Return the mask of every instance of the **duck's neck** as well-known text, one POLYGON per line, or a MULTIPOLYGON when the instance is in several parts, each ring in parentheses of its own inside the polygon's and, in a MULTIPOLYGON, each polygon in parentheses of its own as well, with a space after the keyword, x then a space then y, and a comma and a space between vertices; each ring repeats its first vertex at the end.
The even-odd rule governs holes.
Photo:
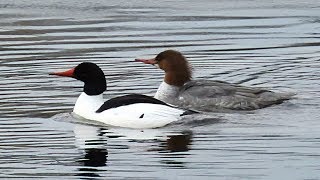
POLYGON ((173 100, 178 97, 179 92, 180 88, 180 87, 168 84, 164 80, 160 85, 154 97, 157 99, 162 100, 162 101, 170 103, 171 101, 169 100, 173 100))
POLYGON ((89 119, 89 117, 97 111, 98 109, 104 102, 102 93, 98 95, 88 95, 84 92, 82 92, 80 96, 78 98, 74 107, 73 112, 78 115, 83 117, 89 119))
POLYGON ((179 87, 183 86, 186 82, 191 80, 191 77, 190 72, 186 71, 180 71, 174 70, 176 71, 166 71, 165 73, 164 80, 167 84, 179 87))

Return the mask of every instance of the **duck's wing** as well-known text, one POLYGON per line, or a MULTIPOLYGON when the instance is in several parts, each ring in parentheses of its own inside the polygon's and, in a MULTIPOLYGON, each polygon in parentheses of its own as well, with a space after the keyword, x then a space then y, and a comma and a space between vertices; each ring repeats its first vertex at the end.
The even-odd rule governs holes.
MULTIPOLYGON (((171 105, 164 102, 155 98, 149 96, 138 94, 130 94, 128 95, 117 97, 110 99, 103 104, 102 106, 95 112, 100 113, 106 110, 114 108, 119 108, 117 107, 131 105, 140 103, 147 104, 154 104, 166 106, 167 109, 176 109, 183 112, 183 113, 179 115, 181 116, 197 113, 199 112, 193 110, 187 109, 182 108, 171 105)), ((168 112, 163 112, 165 115, 165 113, 169 113, 169 115, 171 111, 166 111, 168 112)), ((173 110, 172 112, 178 112, 174 110, 173 110)))
POLYGON ((105 102, 96 112, 93 119, 114 126, 126 127, 133 128, 155 128, 164 126, 174 121, 180 120, 188 111, 184 109, 172 106, 154 98, 148 96, 136 94, 129 95, 113 98, 105 102))
POLYGON ((260 94, 266 92, 270 92, 270 91, 259 88, 246 87, 222 81, 206 80, 199 80, 195 81, 190 81, 186 83, 180 91, 181 92, 189 94, 193 96, 200 97, 212 97, 210 98, 225 96, 240 96, 251 97, 255 97, 260 94))
POLYGON ((160 104, 158 105, 172 106, 159 100, 149 96, 138 94, 130 94, 128 95, 117 97, 110 99, 103 104, 96 112, 99 113, 112 108, 116 108, 122 106, 134 104, 139 103, 160 104))
POLYGON ((203 102, 202 106, 208 105, 209 106, 216 106, 217 108, 238 109, 248 110, 252 109, 256 109, 283 102, 283 101, 288 99, 289 97, 281 93, 275 93, 271 91, 259 88, 250 87, 246 87, 221 81, 205 80, 199 80, 195 81, 191 81, 186 83, 182 88, 178 97, 184 101, 192 101, 196 103, 200 103, 203 102))

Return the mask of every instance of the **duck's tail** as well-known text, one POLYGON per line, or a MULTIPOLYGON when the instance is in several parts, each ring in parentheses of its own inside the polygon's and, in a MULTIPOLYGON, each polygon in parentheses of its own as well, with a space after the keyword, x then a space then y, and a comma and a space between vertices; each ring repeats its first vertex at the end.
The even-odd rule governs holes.
POLYGON ((280 104, 288 100, 293 99, 296 94, 297 93, 289 92, 283 92, 279 93, 271 92, 266 92, 260 95, 262 96, 260 97, 262 100, 260 106, 261 106, 260 108, 266 107, 269 106, 276 104, 280 104))

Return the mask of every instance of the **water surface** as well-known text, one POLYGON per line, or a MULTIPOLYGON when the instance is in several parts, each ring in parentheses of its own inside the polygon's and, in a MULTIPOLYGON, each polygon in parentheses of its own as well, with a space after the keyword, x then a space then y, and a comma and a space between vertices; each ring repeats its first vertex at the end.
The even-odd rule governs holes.
POLYGON ((320 179, 319 159, 320 135, 319 131, 320 73, 320 2, 311 0, 303 1, 262 2, 257 0, 231 1, 217 1, 201 0, 196 2, 187 0, 157 2, 145 0, 131 1, 63 1, 17 0, 12 2, 0 0, 0 140, 0 178, 44 178, 83 179, 87 178, 106 179, 320 179), (163 77, 163 73, 153 67, 133 62, 135 57, 151 57, 166 49, 175 49, 184 53, 194 67, 194 79, 209 79, 222 80, 249 86, 264 87, 281 92, 289 91, 297 93, 297 98, 283 104, 255 111, 226 113, 208 113, 187 119, 159 129, 137 130, 111 127, 79 121, 70 115, 75 101, 82 90, 82 84, 72 79, 48 76, 48 72, 68 69, 84 61, 96 62, 107 75, 108 90, 105 94, 105 99, 130 93, 154 94, 163 77))

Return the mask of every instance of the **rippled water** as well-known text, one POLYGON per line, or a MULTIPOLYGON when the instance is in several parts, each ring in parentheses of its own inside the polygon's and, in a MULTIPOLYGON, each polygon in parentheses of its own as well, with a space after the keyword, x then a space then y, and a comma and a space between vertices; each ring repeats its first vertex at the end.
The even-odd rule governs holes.
POLYGON ((86 178, 109 179, 320 179, 319 153, 320 143, 319 121, 320 85, 320 2, 315 0, 299 1, 264 2, 256 0, 230 1, 212 1, 208 0, 192 1, 185 0, 151 1, 145 0, 131 1, 96 1, 22 0, 8 1, 0 0, 0 114, 0 178, 52 178, 73 179, 86 178), (201 115, 158 129, 136 130, 106 127, 100 124, 91 124, 74 119, 70 115, 75 101, 81 91, 82 83, 66 78, 59 78, 48 76, 48 72, 70 68, 83 61, 90 61, 99 64, 107 75, 108 91, 105 95, 105 99, 126 93, 141 93, 153 96, 162 79, 163 73, 153 67, 133 62, 136 57, 150 57, 165 49, 175 49, 183 52, 194 66, 194 79, 216 79, 250 86, 265 87, 278 91, 288 91, 297 93, 297 98, 283 104, 251 112, 211 113, 201 115))

